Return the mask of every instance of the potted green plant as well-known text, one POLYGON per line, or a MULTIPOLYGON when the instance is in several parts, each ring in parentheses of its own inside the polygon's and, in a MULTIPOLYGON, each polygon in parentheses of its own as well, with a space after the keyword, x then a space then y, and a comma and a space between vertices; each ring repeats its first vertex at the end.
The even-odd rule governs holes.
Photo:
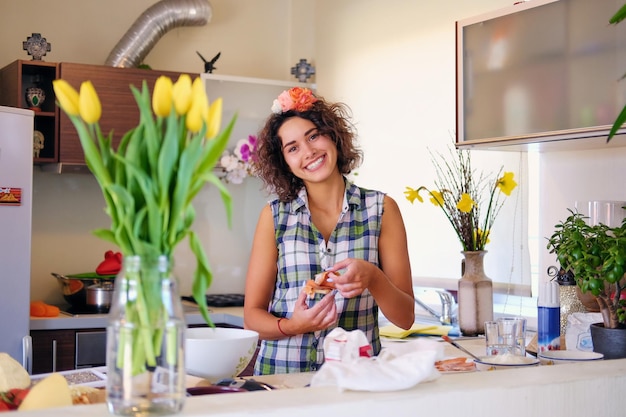
MULTIPOLYGON (((604 323, 592 325, 592 338, 594 345, 594 350, 600 351, 594 337, 594 328, 601 327, 605 329, 619 329, 626 343, 626 281, 625 277, 626 263, 626 218, 619 227, 610 227, 604 224, 589 225, 586 221, 587 217, 580 213, 569 210, 571 214, 563 221, 555 225, 555 231, 548 240, 547 249, 556 255, 561 267, 566 271, 571 271, 582 293, 591 293, 597 301, 604 323)), ((626 356, 626 344, 621 349, 622 354, 626 356)))

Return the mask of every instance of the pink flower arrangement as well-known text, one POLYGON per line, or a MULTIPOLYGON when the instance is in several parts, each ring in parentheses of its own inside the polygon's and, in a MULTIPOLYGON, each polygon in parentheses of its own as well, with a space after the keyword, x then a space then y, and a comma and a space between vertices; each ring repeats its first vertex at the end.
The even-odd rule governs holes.
POLYGON ((317 100, 317 99, 309 88, 294 87, 290 89, 283 91, 273 103, 272 108, 272 112, 276 114, 283 113, 292 110, 300 112, 308 111, 317 100))
POLYGON ((257 149, 257 137, 253 135, 249 135, 247 139, 240 139, 237 143, 232 153, 225 151, 220 159, 220 163, 223 173, 222 179, 228 183, 241 184, 246 177, 254 175, 254 172, 252 164, 257 161, 256 151, 257 149))

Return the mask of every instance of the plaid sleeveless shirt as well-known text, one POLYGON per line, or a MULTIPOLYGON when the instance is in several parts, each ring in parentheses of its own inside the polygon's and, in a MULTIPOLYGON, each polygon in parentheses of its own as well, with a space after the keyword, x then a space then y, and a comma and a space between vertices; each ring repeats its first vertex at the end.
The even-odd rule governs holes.
MULTIPOLYGON (((278 255, 277 266, 278 270, 274 293, 269 312, 277 317, 290 317, 297 299, 307 281, 341 260, 348 258, 364 259, 379 267, 378 249, 384 194, 378 191, 362 189, 347 181, 342 211, 335 228, 327 242, 311 221, 306 191, 303 187, 296 199, 287 203, 276 200, 269 203, 273 214, 278 255)), ((324 361, 323 341, 326 336, 335 326, 321 331, 297 335, 279 340, 262 340, 254 371, 255 375, 282 373, 316 371, 324 361)), ((347 299, 336 293, 336 301, 339 318, 336 326, 349 331, 358 329, 363 330, 376 356, 381 348, 378 330, 378 307, 369 291, 365 290, 360 296, 347 299)), ((323 295, 316 294, 316 299, 308 302, 313 303, 323 295)))

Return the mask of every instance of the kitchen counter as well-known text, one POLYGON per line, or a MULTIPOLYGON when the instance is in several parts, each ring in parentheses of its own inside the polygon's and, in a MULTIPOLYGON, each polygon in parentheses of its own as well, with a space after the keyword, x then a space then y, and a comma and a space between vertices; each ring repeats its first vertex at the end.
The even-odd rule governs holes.
MULTIPOLYGON (((419 384, 407 390, 390 392, 370 392, 340 391, 334 387, 305 387, 313 374, 293 374, 256 377, 281 389, 224 395, 189 397, 179 417, 204 416, 208 417, 254 415, 258 417, 290 417, 296 414, 300 417, 327 415, 347 415, 370 416, 415 414, 442 417, 465 415, 485 417, 498 417, 504 414, 511 417, 548 416, 554 417, 593 416, 620 417, 624 415, 623 388, 626 384, 626 359, 622 359, 498 371, 445 374, 435 381, 419 384)), ((105 403, 29 412, 21 412, 19 416, 65 417, 69 415, 77 417, 110 416, 105 403)), ((40 329, 52 329, 81 326, 106 327, 106 314, 101 317, 62 317, 50 319, 32 319, 30 323, 40 329)), ((217 323, 242 324, 242 308, 211 308, 211 317, 217 323)), ((485 345, 482 339, 459 341, 471 351, 480 354, 485 345)), ((186 315, 189 324, 203 323, 198 313, 188 311, 186 315)), ((464 356, 461 352, 446 344, 445 356, 464 356)))
MULTIPOLYGON (((50 318, 30 317, 30 330, 47 330, 101 328, 107 328, 107 314, 85 314, 76 316, 72 316, 62 313, 58 317, 50 318)), ((243 327, 243 307, 222 307, 218 308, 210 307, 209 309, 211 320, 216 324, 225 324, 243 327)), ((205 323, 196 306, 190 303, 184 302, 185 319, 188 325, 200 325, 205 323)))
MULTIPOLYGON (((417 385, 407 390, 390 392, 341 392, 335 387, 302 387, 310 375, 304 374, 275 375, 267 377, 275 384, 294 388, 244 393, 199 396, 188 398, 180 417, 203 416, 211 417, 253 415, 259 417, 270 417, 337 415, 355 416, 416 415, 443 417, 456 417, 463 415, 486 417, 506 416, 513 417, 546 416, 557 417, 586 416, 624 416, 623 389, 626 384, 626 359, 622 359, 508 370, 447 374, 434 381, 417 385)), ((79 417, 110 416, 105 404, 98 404, 20 413, 22 417, 35 416, 58 417, 74 416, 79 417)))

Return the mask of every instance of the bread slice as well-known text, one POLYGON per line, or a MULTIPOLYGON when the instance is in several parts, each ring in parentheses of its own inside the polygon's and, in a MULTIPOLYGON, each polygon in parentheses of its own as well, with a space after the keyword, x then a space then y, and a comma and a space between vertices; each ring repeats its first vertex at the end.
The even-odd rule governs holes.
POLYGON ((333 276, 338 276, 339 274, 335 272, 324 271, 324 272, 315 275, 314 279, 307 281, 305 287, 305 291, 309 298, 314 298, 316 294, 327 294, 331 291, 336 288, 334 281, 332 279, 333 276))

